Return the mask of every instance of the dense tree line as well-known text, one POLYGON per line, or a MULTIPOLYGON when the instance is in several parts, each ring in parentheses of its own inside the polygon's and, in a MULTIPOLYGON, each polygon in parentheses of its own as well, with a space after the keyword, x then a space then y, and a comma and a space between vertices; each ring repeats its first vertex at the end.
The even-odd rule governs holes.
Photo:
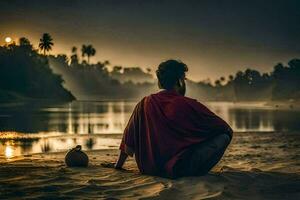
MULTIPOLYGON (((136 99, 151 92, 156 90, 156 84, 153 83, 154 79, 147 77, 147 78, 153 82, 144 82, 132 81, 129 77, 133 77, 131 71, 126 73, 126 67, 124 72, 120 71, 116 72, 117 67, 113 67, 114 70, 110 71, 108 69, 109 61, 98 62, 94 64, 89 64, 83 60, 82 62, 76 61, 73 58, 77 56, 72 55, 70 61, 66 55, 59 55, 55 56, 48 56, 49 62, 55 73, 62 74, 64 79, 66 82, 66 86, 77 98, 82 100, 127 99, 136 99)), ((144 72, 138 67, 139 71, 134 73, 139 77, 150 76, 150 75, 144 72)))
MULTIPOLYGON (((17 94, 22 96, 34 98, 46 98, 71 100, 75 98, 64 86, 80 99, 108 99, 121 98, 125 99, 138 98, 153 92, 157 91, 157 84, 154 78, 149 67, 145 72, 139 67, 110 66, 112 64, 107 60, 101 62, 91 63, 89 59, 97 53, 96 49, 90 44, 83 44, 80 50, 80 57, 77 47, 72 47, 70 58, 64 54, 58 55, 47 55, 54 45, 53 40, 50 34, 46 33, 41 36, 39 46, 39 50, 33 48, 28 39, 24 38, 20 38, 18 46, 13 43, 0 47, 0 99, 6 98, 9 99, 17 94), (41 54, 37 53, 40 49, 41 54)), ((222 77, 212 83, 209 79, 204 81, 196 82, 187 80, 187 95, 202 100, 250 101, 273 100, 300 99, 300 59, 292 59, 285 65, 280 63, 275 66, 272 72, 268 73, 261 73, 257 70, 247 69, 244 71, 239 71, 234 75, 229 75, 228 78, 222 77)))
MULTIPOLYGON (((187 80, 187 95, 195 98, 205 100, 248 101, 300 99, 300 85, 299 81, 300 73, 300 59, 292 59, 286 66, 280 63, 274 67, 273 71, 269 73, 261 73, 257 70, 247 69, 244 71, 239 71, 234 75, 229 75, 227 79, 225 77, 221 77, 213 83, 209 80, 197 82, 187 80)), ((146 73, 140 67, 131 67, 113 66, 111 71, 108 70, 109 61, 99 62, 95 64, 89 64, 83 60, 81 63, 77 60, 71 59, 79 57, 74 54, 69 61, 66 55, 59 55, 51 59, 62 69, 58 73, 70 75, 73 80, 68 83, 77 82, 76 88, 82 88, 81 93, 87 95, 91 94, 109 98, 113 97, 120 98, 134 98, 146 95, 157 90, 156 82, 149 68, 146 73)))
MULTIPOLYGON (((0 47, 0 100, 11 100, 14 98, 31 98, 63 100, 67 100, 67 101, 75 99, 71 93, 62 86, 63 82, 64 81, 60 75, 54 74, 49 66, 48 60, 46 56, 38 54, 37 50, 34 50, 28 39, 20 37, 18 46, 14 43, 0 47)), ((48 47, 43 46, 44 52, 46 54, 48 47)))
MULTIPOLYGON (((209 80, 201 81, 197 83, 193 81, 187 81, 188 90, 188 96, 205 100, 217 100, 240 101, 280 100, 293 99, 300 99, 300 85, 299 81, 300 73, 300 59, 292 59, 286 66, 281 63, 275 66, 272 72, 268 73, 260 73, 259 71, 249 68, 244 71, 239 71, 234 75, 229 75, 227 79, 224 76, 220 78, 213 83, 209 80)), ((98 88, 98 91, 103 91, 104 85, 113 84, 118 87, 109 91, 113 91, 121 96, 137 96, 151 92, 154 92, 157 87, 155 79, 151 74, 151 70, 149 67, 145 73, 140 67, 133 67, 113 66, 110 72, 107 67, 111 64, 109 61, 99 62, 96 64, 90 64, 84 60, 84 55, 89 55, 86 51, 87 47, 93 49, 92 45, 83 45, 81 49, 82 51, 82 59, 80 64, 76 46, 72 48, 72 54, 69 62, 66 57, 65 63, 70 63, 69 67, 84 70, 84 75, 89 81, 94 80, 88 78, 93 76, 92 74, 98 74, 96 79, 107 80, 99 87, 100 84, 92 83, 89 88, 98 88)), ((96 50, 93 50, 91 56, 95 55, 96 50)))
POLYGON ((241 71, 237 72, 234 76, 230 75, 227 80, 223 77, 215 81, 214 85, 209 82, 211 81, 202 82, 204 81, 198 83, 201 87, 205 88, 208 94, 210 99, 221 100, 245 101, 274 100, 281 100, 300 99, 300 59, 292 59, 285 66, 281 63, 277 64, 270 73, 260 73, 259 71, 251 69, 246 69, 245 71, 241 71))

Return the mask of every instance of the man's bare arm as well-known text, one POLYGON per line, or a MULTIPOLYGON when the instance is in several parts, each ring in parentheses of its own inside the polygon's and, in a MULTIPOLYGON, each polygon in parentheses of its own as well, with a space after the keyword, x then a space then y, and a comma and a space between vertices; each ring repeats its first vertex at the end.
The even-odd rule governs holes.
POLYGON ((125 152, 121 151, 120 152, 119 157, 114 167, 117 169, 122 169, 123 166, 128 156, 125 152))

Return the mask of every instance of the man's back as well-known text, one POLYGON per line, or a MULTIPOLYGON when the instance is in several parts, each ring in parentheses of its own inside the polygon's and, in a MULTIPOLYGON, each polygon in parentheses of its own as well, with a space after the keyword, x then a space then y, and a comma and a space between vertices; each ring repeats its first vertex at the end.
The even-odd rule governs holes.
POLYGON ((156 71, 159 88, 164 90, 146 97, 141 100, 137 105, 124 131, 123 138, 120 147, 121 152, 114 168, 121 169, 128 156, 134 155, 139 169, 142 173, 172 177, 197 174, 201 172, 209 171, 221 158, 232 137, 232 131, 228 124, 203 105, 195 100, 184 96, 186 91, 185 79, 185 74, 188 70, 187 65, 178 60, 167 60, 159 65, 156 71), (192 168, 193 174, 188 174, 183 173, 186 168, 192 168), (192 160, 187 155, 194 155, 192 160), (198 156, 202 154, 210 156, 198 156), (200 161, 198 157, 203 157, 200 161))
POLYGON ((135 157, 138 166, 141 172, 147 174, 163 175, 172 176, 173 172, 173 167, 180 156, 189 146, 200 143, 211 137, 220 130, 230 129, 227 123, 213 113, 203 105, 195 100, 182 96, 172 90, 164 90, 144 98, 138 103, 124 132, 124 137, 120 149, 124 151, 129 149, 135 153, 135 157))

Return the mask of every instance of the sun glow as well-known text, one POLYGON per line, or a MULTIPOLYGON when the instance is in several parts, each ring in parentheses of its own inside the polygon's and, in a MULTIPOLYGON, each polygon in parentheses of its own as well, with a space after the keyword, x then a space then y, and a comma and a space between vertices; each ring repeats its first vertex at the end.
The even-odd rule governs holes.
POLYGON ((12 41, 11 37, 6 37, 5 40, 6 43, 10 43, 12 41))

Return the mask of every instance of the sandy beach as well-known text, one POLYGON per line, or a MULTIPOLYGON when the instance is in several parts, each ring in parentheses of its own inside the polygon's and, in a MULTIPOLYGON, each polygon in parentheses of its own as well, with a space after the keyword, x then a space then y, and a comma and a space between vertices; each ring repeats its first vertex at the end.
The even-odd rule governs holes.
POLYGON ((139 173, 134 160, 130 159, 125 165, 126 171, 120 171, 102 167, 100 163, 116 161, 118 150, 98 150, 86 151, 90 159, 89 168, 67 168, 64 163, 65 152, 19 156, 6 161, 2 160, 0 166, 0 199, 7 199, 287 199, 291 200, 300 198, 300 135, 296 133, 236 133, 234 138, 222 161, 216 166, 210 174, 200 177, 187 177, 174 180, 143 175, 139 173))
POLYGON ((0 200, 136 200, 145 199, 168 200, 300 200, 300 0, 274 1, 234 1, 132 0, 128 1, 116 0, 0 0, 0 118, 0 200), (172 179, 167 177, 181 177, 172 179))

